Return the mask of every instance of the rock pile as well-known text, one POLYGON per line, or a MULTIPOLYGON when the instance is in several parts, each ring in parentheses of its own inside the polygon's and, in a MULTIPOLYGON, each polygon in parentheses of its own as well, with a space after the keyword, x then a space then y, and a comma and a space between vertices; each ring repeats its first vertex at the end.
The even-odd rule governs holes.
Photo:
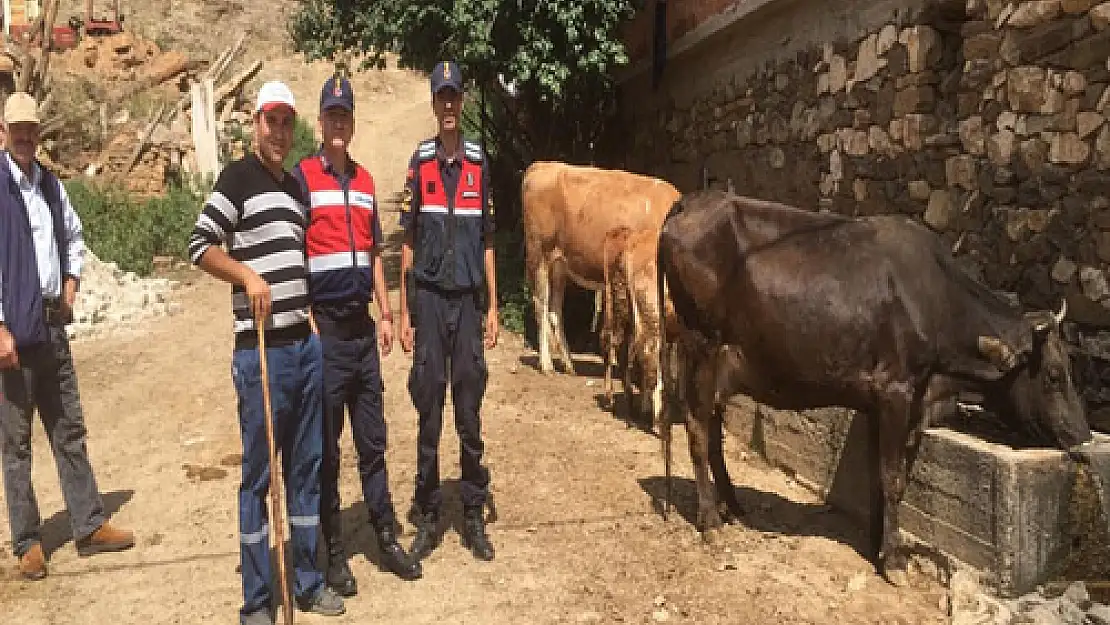
POLYGON ((85 338, 123 330, 135 329, 140 322, 154 317, 177 313, 181 305, 169 301, 170 294, 179 286, 178 282, 159 278, 141 278, 132 272, 124 272, 113 263, 103 263, 91 251, 87 251, 80 290, 75 304, 74 321, 67 329, 71 339, 85 338))
POLYGON ((1012 600, 1000 600, 983 593, 969 575, 959 573, 953 577, 950 589, 950 613, 952 625, 1011 625, 1026 624, 1049 625, 1110 625, 1110 606, 1092 601, 1084 582, 1073 582, 1061 593, 1050 593, 1041 588, 1036 591, 1012 600))

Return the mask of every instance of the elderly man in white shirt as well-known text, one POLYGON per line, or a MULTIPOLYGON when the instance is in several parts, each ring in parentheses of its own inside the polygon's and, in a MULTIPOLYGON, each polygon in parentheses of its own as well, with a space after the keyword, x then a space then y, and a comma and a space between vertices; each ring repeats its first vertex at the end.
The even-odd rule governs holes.
POLYGON ((85 427, 78 390, 76 374, 64 326, 71 320, 84 254, 81 223, 58 179, 35 160, 39 133, 37 106, 31 95, 16 92, 4 104, 5 151, 0 152, 0 453, 13 550, 20 561, 19 570, 26 579, 40 579, 46 576, 46 559, 41 543, 41 520, 31 481, 31 438, 33 414, 37 408, 52 448, 79 556, 133 547, 133 533, 110 526, 88 457, 85 427))

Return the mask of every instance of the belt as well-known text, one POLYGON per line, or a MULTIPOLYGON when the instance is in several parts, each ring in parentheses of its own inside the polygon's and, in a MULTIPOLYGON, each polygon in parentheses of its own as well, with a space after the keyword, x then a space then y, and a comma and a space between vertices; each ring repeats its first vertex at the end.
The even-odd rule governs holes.
POLYGON ((374 331, 374 320, 366 313, 347 316, 333 316, 314 308, 314 315, 320 335, 332 337, 342 340, 347 340, 364 337, 372 336, 374 331))
POLYGON ((49 325, 64 326, 72 321, 72 311, 67 312, 63 310, 62 302, 60 298, 48 297, 42 297, 42 305, 44 321, 49 325))

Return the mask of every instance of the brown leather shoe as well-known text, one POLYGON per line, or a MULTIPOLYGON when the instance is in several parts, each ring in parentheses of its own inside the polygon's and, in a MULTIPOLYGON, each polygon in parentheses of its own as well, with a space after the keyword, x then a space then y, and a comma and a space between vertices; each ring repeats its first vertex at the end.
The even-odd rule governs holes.
POLYGON ((78 555, 84 557, 103 552, 119 551, 131 548, 135 543, 133 532, 114 528, 106 522, 90 535, 77 541, 78 555))
POLYGON ((20 573, 25 579, 32 580, 40 580, 46 577, 47 573, 45 557, 40 543, 35 543, 31 548, 20 557, 19 569, 20 573))

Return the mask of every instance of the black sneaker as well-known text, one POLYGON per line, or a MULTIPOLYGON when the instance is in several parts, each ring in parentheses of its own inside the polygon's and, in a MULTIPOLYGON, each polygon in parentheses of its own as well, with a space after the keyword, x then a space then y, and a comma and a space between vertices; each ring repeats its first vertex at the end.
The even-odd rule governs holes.
POLYGON ((426 558, 438 546, 439 536, 437 532, 438 518, 435 513, 426 513, 421 515, 417 514, 415 523, 416 527, 416 534, 410 548, 410 558, 416 561, 426 558))
POLYGON ((328 565, 325 576, 326 583, 334 592, 342 597, 349 597, 357 595, 357 582, 350 569, 346 557, 344 553, 329 554, 328 565))
POLYGON ((345 607, 342 599, 330 588, 324 584, 315 596, 309 599, 297 599, 298 606, 302 611, 319 614, 325 616, 338 616, 345 613, 345 607))
POLYGON ((494 559, 494 549, 486 533, 485 524, 481 507, 467 508, 464 514, 464 525, 463 542, 470 550, 476 559, 484 561, 490 561, 494 559))
POLYGON ((406 581, 412 581, 418 579, 422 576, 422 568, 419 560, 411 557, 404 550, 398 541, 396 534, 393 529, 389 527, 378 531, 378 542, 381 560, 380 564, 384 569, 392 572, 406 581))

